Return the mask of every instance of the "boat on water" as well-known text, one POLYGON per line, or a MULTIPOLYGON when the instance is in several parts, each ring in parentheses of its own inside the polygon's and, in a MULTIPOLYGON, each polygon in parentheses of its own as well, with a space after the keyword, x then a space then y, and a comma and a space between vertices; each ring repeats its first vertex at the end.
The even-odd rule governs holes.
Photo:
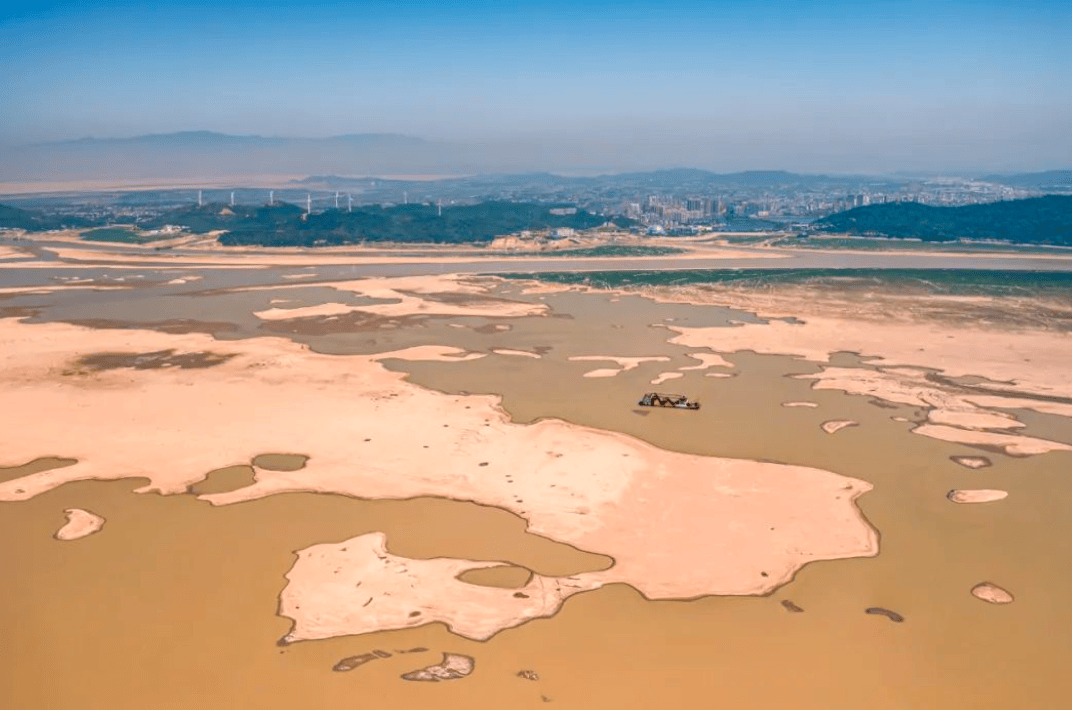
POLYGON ((640 406, 663 407, 668 407, 695 410, 700 409, 700 403, 695 401, 689 400, 686 395, 650 392, 644 394, 638 403, 640 406))

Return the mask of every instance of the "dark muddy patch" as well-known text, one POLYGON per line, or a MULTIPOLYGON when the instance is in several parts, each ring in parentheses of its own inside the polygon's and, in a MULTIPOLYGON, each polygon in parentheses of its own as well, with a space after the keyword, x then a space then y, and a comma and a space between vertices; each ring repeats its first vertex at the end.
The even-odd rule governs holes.
POLYGON ((193 495, 205 495, 231 492, 246 487, 255 483, 255 470, 249 465, 236 465, 210 471, 203 479, 190 485, 186 490, 193 495))
POLYGON ((272 453, 267 453, 256 456, 252 460, 253 466, 267 470, 288 472, 302 469, 310 457, 298 454, 272 453))
POLYGON ((358 311, 353 311, 348 313, 332 316, 317 316, 268 321, 261 324, 258 329, 270 332, 315 336, 380 330, 384 328, 420 327, 428 316, 409 316, 389 317, 358 311))
POLYGON ((172 334, 201 333, 208 334, 238 332, 239 328, 237 324, 226 322, 202 321, 186 319, 172 319, 161 321, 142 322, 99 319, 79 319, 64 321, 74 325, 99 329, 141 329, 152 330, 172 334))
POLYGON ((173 367, 181 369, 202 369, 220 365, 232 358, 233 354, 224 354, 202 351, 177 353, 172 349, 140 353, 106 352, 84 356, 76 362, 79 367, 92 371, 101 371, 126 368, 141 370, 158 369, 173 367))
POLYGON ((877 615, 884 616, 894 622, 899 623, 904 622, 904 617, 899 613, 880 607, 870 607, 865 609, 865 613, 872 615, 877 615))

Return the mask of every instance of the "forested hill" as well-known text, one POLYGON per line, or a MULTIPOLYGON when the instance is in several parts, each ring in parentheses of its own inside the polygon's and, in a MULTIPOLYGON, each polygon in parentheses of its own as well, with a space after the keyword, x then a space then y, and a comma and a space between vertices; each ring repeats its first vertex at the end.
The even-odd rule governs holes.
MULTIPOLYGON (((193 211, 185 215, 171 214, 162 219, 173 224, 184 224, 201 231, 207 229, 227 229, 218 239, 224 245, 299 246, 332 245, 362 242, 427 242, 444 243, 487 242, 498 236, 518 231, 560 227, 585 229, 602 225, 609 219, 580 209, 570 214, 553 214, 554 205, 506 202, 486 202, 474 205, 444 206, 441 215, 437 206, 420 204, 398 205, 390 207, 368 206, 352 210, 330 210, 305 216, 299 208, 287 206, 257 210, 250 214, 221 215, 220 206, 193 211)), ((623 226, 632 221, 615 217, 615 222, 623 226)))
POLYGON ((1062 245, 1072 246, 1072 196, 1051 196, 956 207, 934 207, 913 202, 889 203, 856 208, 829 216, 815 222, 813 226, 823 232, 898 238, 918 238, 925 241, 978 240, 995 240, 1016 243, 1062 245))
MULTIPOLYGON (((225 245, 299 246, 335 245, 365 242, 486 243, 498 236, 525 230, 556 228, 589 229, 610 221, 620 226, 633 225, 634 221, 621 217, 605 217, 565 205, 493 201, 472 205, 444 206, 441 211, 435 205, 415 204, 382 207, 378 205, 355 208, 350 212, 344 209, 333 209, 309 215, 300 206, 284 203, 256 206, 212 204, 179 208, 138 222, 139 229, 151 229, 169 225, 183 226, 195 233, 223 231, 218 240, 225 245)), ((101 222, 66 216, 50 216, 39 212, 0 205, 0 227, 40 231, 65 227, 86 228, 101 222)))
POLYGON ((90 222, 83 219, 67 216, 63 217, 46 215, 36 211, 22 209, 0 204, 0 228, 22 229, 28 231, 41 231, 59 229, 66 227, 79 227, 90 226, 90 222))

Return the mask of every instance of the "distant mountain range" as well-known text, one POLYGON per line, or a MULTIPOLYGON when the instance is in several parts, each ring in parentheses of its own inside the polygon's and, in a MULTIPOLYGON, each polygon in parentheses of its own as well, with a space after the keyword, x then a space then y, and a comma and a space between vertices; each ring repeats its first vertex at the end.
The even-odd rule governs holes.
MULTIPOLYGON (((776 188, 817 186, 842 187, 850 185, 901 184, 898 180, 887 181, 869 176, 835 176, 816 174, 802 174, 783 171, 748 171, 729 173, 719 173, 693 168, 671 168, 649 171, 616 173, 580 177, 554 174, 547 172, 481 175, 437 180, 440 187, 453 185, 463 186, 470 191, 494 191, 513 187, 538 192, 541 187, 551 191, 566 188, 580 188, 599 189, 615 188, 642 194, 646 191, 706 191, 730 188, 776 188)), ((317 175, 293 181, 294 185, 323 190, 350 190, 367 189, 374 182, 382 186, 396 181, 364 177, 346 177, 334 175, 317 175)))
MULTIPOLYGON (((430 140, 392 133, 356 133, 323 138, 278 137, 228 134, 208 131, 188 131, 123 138, 91 138, 0 148, 0 181, 32 181, 190 179, 236 176, 317 175, 320 183, 343 186, 341 175, 386 175, 413 176, 478 175, 509 176, 505 184, 558 186, 579 185, 642 187, 647 189, 740 187, 747 188, 836 185, 877 186, 908 183, 910 178, 800 174, 777 170, 759 170, 722 174, 691 167, 635 171, 639 156, 628 149, 610 150, 590 142, 485 140, 468 143, 430 140), (597 177, 565 177, 554 172, 584 172, 597 177)), ((986 176, 987 180, 1030 189, 1072 191, 1072 170, 1043 173, 986 176)), ((699 154, 666 152, 664 160, 678 162, 682 156, 699 154)), ((487 178, 488 187, 502 187, 504 177, 487 178)))
POLYGON ((426 143, 423 139, 397 134, 349 134, 326 138, 270 137, 252 135, 244 136, 207 131, 187 131, 164 134, 154 134, 124 138, 96 138, 88 137, 74 140, 36 144, 28 147, 110 146, 114 147, 132 145, 146 147, 154 146, 188 148, 208 147, 212 149, 231 146, 254 147, 299 146, 311 145, 326 146, 354 146, 365 147, 386 145, 401 146, 422 145, 426 143))
POLYGON ((123 138, 88 138, 52 143, 37 144, 0 150, 0 180, 68 180, 101 179, 190 178, 235 175, 304 174, 324 171, 373 174, 391 172, 442 172, 448 166, 465 164, 464 157, 456 147, 445 143, 435 143, 408 136, 389 134, 354 134, 323 138, 239 136, 204 131, 194 131, 123 138))
POLYGON ((956 207, 934 207, 913 202, 891 203, 861 207, 831 215, 815 222, 813 226, 822 232, 897 238, 917 238, 925 241, 992 240, 1024 244, 1038 244, 1072 246, 1072 196, 1050 195, 1041 197, 956 207))
POLYGON ((538 151, 508 143, 461 144, 394 134, 352 134, 323 138, 243 136, 204 131, 193 131, 122 138, 89 138, 0 149, 0 181, 198 178, 293 174, 315 175, 300 182, 305 186, 341 190, 361 184, 362 178, 337 177, 341 175, 391 175, 410 176, 489 175, 485 187, 492 189, 511 184, 561 186, 617 184, 654 189, 660 188, 737 186, 742 187, 766 187, 845 182, 846 178, 796 174, 783 171, 751 171, 727 174, 687 168, 618 173, 612 170, 598 177, 567 177, 547 171, 576 167, 557 145, 541 146, 538 151))

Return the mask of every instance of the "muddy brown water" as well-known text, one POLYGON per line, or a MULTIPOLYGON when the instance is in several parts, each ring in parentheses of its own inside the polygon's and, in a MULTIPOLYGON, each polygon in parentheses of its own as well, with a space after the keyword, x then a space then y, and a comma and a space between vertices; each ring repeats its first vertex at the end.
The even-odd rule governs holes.
POLYGON ((210 471, 205 478, 190 485, 187 490, 194 495, 208 495, 234 491, 254 483, 256 479, 254 467, 246 465, 234 465, 210 471))
MULTIPOLYGON (((881 554, 875 558, 813 563, 771 596, 651 602, 622 584, 575 596, 551 619, 534 620, 480 643, 453 636, 441 625, 275 647, 290 622, 275 615, 278 596, 298 548, 383 530, 392 553, 414 557, 452 556, 511 563, 474 581, 505 585, 531 570, 549 576, 605 567, 611 561, 524 532, 524 521, 499 509, 436 499, 370 502, 328 495, 290 494, 215 508, 193 497, 133 494, 137 481, 73 483, 25 502, 0 504, 0 550, 11 572, 0 579, 0 617, 7 649, 0 671, 7 707, 160 708, 514 707, 621 708, 665 707, 767 709, 1062 708, 1072 696, 1072 648, 1062 630, 1072 628, 1072 454, 1058 453, 1017 459, 986 452, 994 466, 972 471, 948 459, 980 451, 910 434, 916 408, 876 406, 867 398, 817 390, 790 375, 816 371, 817 364, 744 352, 727 357, 736 367, 691 371, 660 386, 701 400, 699 412, 651 410, 638 417, 636 401, 659 373, 697 364, 655 324, 674 317, 712 326, 734 315, 715 309, 556 293, 543 299, 569 318, 509 318, 510 331, 480 330, 490 319, 435 319, 385 335, 327 335, 313 345, 328 352, 371 351, 432 342, 488 353, 494 347, 542 352, 542 359, 494 355, 462 363, 387 361, 418 384, 447 392, 500 393, 504 409, 520 423, 551 417, 623 432, 667 449, 815 466, 870 481, 876 488, 859 500, 861 510, 881 534, 881 554), (400 674, 437 662, 445 651, 474 656, 477 670, 464 680, 432 684, 402 682, 400 674), (108 519, 102 532, 70 543, 52 539, 68 507, 83 507, 108 519), (608 362, 571 362, 570 355, 668 356, 612 378, 583 378, 588 370, 615 366, 608 362), (951 488, 999 488, 1011 492, 1005 501, 982 505, 955 505, 944 498, 951 488), (987 579, 1016 595, 1012 605, 994 607, 970 596, 970 588, 987 579), (340 659, 378 649, 393 653, 346 674, 330 671, 340 659), (832 418, 858 421, 859 426, 826 435, 819 426, 832 418), (903 615, 903 624, 864 612, 871 606, 903 615), (781 407, 794 399, 817 402, 816 409, 781 407), (517 678, 520 669, 536 670, 536 682, 517 678), (804 611, 790 614, 780 602, 789 600, 804 611), (732 373, 726 380, 704 377, 709 371, 732 373), (395 654, 419 646, 428 652, 395 654)), ((231 489, 249 481, 252 468, 232 467, 215 472, 197 490, 231 489)), ((1065 419, 1018 412, 1031 434, 1069 436, 1065 419)), ((837 363, 859 365, 846 353, 837 363)))
POLYGON ((275 471, 296 471, 302 469, 310 457, 299 454, 270 453, 255 456, 252 461, 254 466, 268 470, 275 471))
POLYGON ((0 481, 12 480, 44 471, 65 467, 77 463, 77 459, 57 457, 40 457, 22 465, 16 466, 0 467, 0 481))

